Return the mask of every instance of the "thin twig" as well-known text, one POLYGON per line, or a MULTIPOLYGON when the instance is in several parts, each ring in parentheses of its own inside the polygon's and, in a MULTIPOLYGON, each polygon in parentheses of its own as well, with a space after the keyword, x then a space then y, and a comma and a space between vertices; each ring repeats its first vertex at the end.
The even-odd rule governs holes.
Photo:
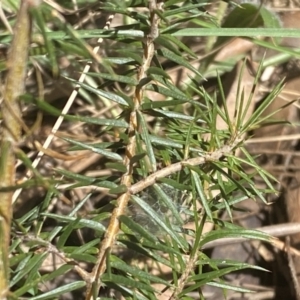
POLYGON ((196 166, 201 165, 206 163, 220 160, 225 155, 231 153, 242 140, 238 138, 229 145, 225 145, 211 153, 207 153, 195 158, 191 158, 180 162, 175 163, 164 168, 150 175, 146 178, 131 186, 128 190, 131 194, 136 194, 140 192, 146 188, 154 184, 157 180, 161 178, 165 178, 175 173, 181 171, 185 167, 189 165, 192 166, 196 166))

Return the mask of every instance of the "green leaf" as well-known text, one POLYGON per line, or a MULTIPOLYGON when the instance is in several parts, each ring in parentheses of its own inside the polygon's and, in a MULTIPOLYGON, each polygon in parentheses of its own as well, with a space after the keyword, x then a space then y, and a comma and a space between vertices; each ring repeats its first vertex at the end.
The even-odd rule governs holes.
POLYGON ((146 102, 142 104, 142 108, 143 110, 147 110, 157 108, 162 108, 171 106, 172 107, 186 103, 186 101, 178 100, 165 100, 161 101, 154 101, 146 102))
POLYGON ((109 282, 113 282, 114 284, 128 287, 133 288, 140 289, 141 291, 146 290, 144 291, 149 291, 154 292, 155 290, 150 286, 152 285, 145 284, 141 282, 119 275, 112 274, 108 275, 109 274, 105 274, 101 277, 101 281, 107 284, 109 282))
POLYGON ((276 15, 276 13, 271 10, 268 9, 264 6, 260 6, 259 11, 264 23, 264 26, 268 28, 281 28, 280 18, 276 15))
POLYGON ((196 190, 200 198, 201 204, 202 204, 205 211, 210 220, 212 220, 212 213, 210 208, 209 205, 207 197, 205 194, 204 189, 198 174, 195 171, 191 170, 192 177, 196 188, 196 190))
POLYGON ((72 283, 71 283, 44 293, 41 295, 34 297, 31 298, 31 300, 41 300, 52 299, 59 296, 70 292, 81 288, 87 285, 86 284, 84 281, 76 281, 72 283))
MULTIPOLYGON (((106 229, 103 225, 98 222, 91 220, 80 218, 78 225, 81 227, 85 227, 90 228, 96 231, 100 231, 102 233, 106 231, 106 229)), ((66 216, 58 215, 50 213, 43 213, 42 215, 56 220, 62 222, 68 223, 77 220, 77 218, 75 217, 66 216)))
MULTIPOLYGON (((159 85, 153 84, 148 84, 146 88, 147 90, 154 91, 158 93, 174 99, 177 99, 182 101, 187 102, 187 98, 186 95, 179 93, 181 94, 176 93, 169 89, 159 85)), ((151 77, 153 77, 152 74, 151 77)), ((146 103, 145 105, 147 105, 146 103)))
POLYGON ((82 183, 89 184, 93 184, 96 180, 97 179, 87 176, 72 172, 66 170, 60 169, 55 168, 54 170, 58 173, 66 177, 67 178, 72 179, 76 181, 78 181, 82 183))
POLYGON ((74 253, 78 254, 80 253, 84 253, 97 254, 98 252, 98 246, 100 242, 100 239, 96 239, 94 240, 93 240, 84 244, 84 245, 77 247, 76 246, 73 252, 74 253), (93 247, 97 245, 97 248, 93 247))
POLYGON ((145 211, 158 226, 173 239, 184 249, 188 248, 187 247, 187 242, 180 238, 161 218, 147 203, 140 198, 136 196, 132 195, 132 199, 139 205, 141 209, 145 211))
POLYGON ((119 154, 106 150, 100 148, 93 145, 90 145, 83 143, 77 141, 69 138, 62 138, 65 140, 77 146, 79 146, 83 149, 93 151, 91 152, 97 153, 106 157, 114 160, 121 161, 123 160, 121 156, 119 154))
POLYGON ((173 36, 186 36, 184 37, 191 36, 197 37, 210 36, 227 36, 234 37, 238 36, 243 37, 256 37, 260 36, 275 37, 289 37, 300 38, 300 33, 298 29, 278 28, 186 28, 180 29, 175 31, 170 34, 173 36))
POLYGON ((212 231, 204 235, 199 245, 200 247, 205 244, 211 241, 226 237, 227 238, 241 238, 241 237, 249 239, 254 239, 263 241, 268 242, 270 241, 271 236, 265 233, 256 230, 246 229, 235 227, 238 229, 221 229, 212 231))
POLYGON ((142 159, 146 156, 146 153, 144 152, 140 153, 139 153, 133 156, 130 160, 131 164, 133 164, 140 161, 142 159))
POLYGON ((108 191, 112 194, 121 194, 126 193, 128 189, 126 185, 122 185, 115 187, 109 190, 111 191, 108 191))
POLYGON ((171 284, 164 280, 159 277, 149 274, 149 272, 146 272, 137 267, 131 266, 127 264, 119 259, 118 260, 111 262, 111 267, 115 268, 138 278, 143 281, 148 281, 152 282, 161 283, 165 285, 166 286, 171 286, 171 284))
POLYGON ((188 294, 189 293, 193 291, 198 289, 209 282, 210 282, 215 279, 219 278, 225 275, 233 272, 239 270, 246 268, 242 266, 240 268, 236 267, 229 267, 222 269, 214 271, 209 272, 205 272, 205 273, 193 276, 192 275, 190 279, 193 283, 195 280, 195 283, 184 289, 180 295, 188 294))
MULTIPOLYGON (((231 157, 233 158, 237 161, 241 162, 244 164, 246 164, 256 169, 259 174, 270 189, 275 191, 269 179, 269 178, 275 181, 277 181, 275 177, 274 177, 262 168, 259 166, 257 164, 249 154, 248 152, 243 149, 242 150, 244 154, 245 154, 247 158, 246 160, 239 157, 233 156, 231 157)), ((232 155, 228 155, 229 158, 232 155)))
POLYGON ((36 287, 38 283, 42 282, 44 283, 48 281, 52 280, 60 276, 65 274, 75 267, 71 265, 63 265, 49 274, 44 275, 37 279, 27 283, 17 290, 13 292, 13 295, 16 297, 20 297, 31 289, 36 287))
POLYGON ((117 184, 113 182, 107 180, 103 180, 103 181, 96 182, 95 185, 99 187, 111 189, 117 187, 117 184))
POLYGON ((179 56, 175 54, 168 50, 164 49, 160 49, 156 52, 158 52, 158 54, 182 66, 183 66, 192 71, 197 75, 203 78, 202 74, 185 59, 181 56, 179 56))
POLYGON ((124 64, 135 63, 135 60, 129 57, 107 57, 109 58, 103 58, 105 62, 106 61, 116 64, 122 65, 124 64))
MULTIPOLYGON (((254 128, 261 122, 259 119, 267 108, 269 107, 274 100, 279 94, 282 90, 283 86, 282 88, 283 79, 272 91, 264 100, 259 106, 253 113, 247 122, 246 122, 241 130, 241 132, 245 132, 252 128, 253 126, 254 128)), ((289 105, 289 103, 287 103, 287 104, 282 107, 284 107, 289 105)), ((272 112, 272 114, 270 116, 274 114, 272 112)))
MULTIPOLYGON (((172 42, 188 54, 192 57, 196 59, 198 58, 196 54, 187 46, 178 39, 171 35, 170 35, 164 34, 166 35, 161 35, 160 38, 163 38, 172 42)), ((180 55, 182 54, 180 53, 178 54, 180 55)), ((177 54, 179 53, 175 53, 177 54)))
MULTIPOLYGON (((182 149, 184 148, 184 144, 183 142, 181 143, 174 141, 170 139, 160 137, 152 135, 150 135, 150 139, 153 144, 156 144, 160 146, 164 146, 177 149, 182 149)), ((203 150, 192 147, 191 147, 188 149, 192 152, 203 153, 203 150)))
MULTIPOLYGON (((231 287, 235 290, 235 286, 231 286, 226 283, 212 281, 220 278, 225 275, 231 273, 235 271, 242 270, 248 268, 266 271, 265 269, 245 263, 229 261, 228 262, 225 258, 221 263, 220 260, 206 260, 206 263, 211 266, 214 266, 215 270, 191 276, 189 280, 196 283, 192 285, 183 290, 181 294, 185 294, 197 289, 205 284, 208 284, 214 286, 222 286, 222 283, 224 288, 228 288, 231 289, 231 287), (217 263, 217 267, 215 263, 217 263)), ((201 261, 198 262, 202 263, 201 261)))
POLYGON ((160 36, 156 38, 155 42, 161 47, 163 47, 176 54, 177 55, 181 55, 181 52, 175 47, 170 42, 164 35, 160 35, 160 36))
POLYGON ((141 134, 142 138, 144 141, 147 155, 149 159, 150 163, 150 169, 153 173, 154 172, 157 170, 157 164, 155 155, 154 150, 152 146, 148 131, 148 127, 143 115, 139 112, 137 114, 138 118, 138 122, 141 128, 142 133, 141 134))
POLYGON ((168 73, 161 68, 157 67, 149 67, 147 71, 147 73, 150 77, 151 74, 153 78, 153 75, 157 75, 162 77, 163 78, 170 79, 170 77, 168 73))
POLYGON ((202 265, 210 265, 214 268, 216 269, 230 266, 231 267, 235 267, 239 268, 242 267, 254 269, 267 272, 268 270, 264 268, 250 264, 238 261, 227 259, 222 258, 222 259, 209 258, 205 258, 205 259, 198 260, 197 264, 202 265))
MULTIPOLYGON (((76 115, 77 116, 67 114, 63 115, 66 120, 82 122, 89 124, 101 125, 105 126, 122 127, 127 128, 128 126, 127 122, 123 120, 112 119, 108 119, 91 117, 87 117, 76 115)), ((57 116, 61 116, 61 110, 57 109, 53 106, 47 102, 36 99, 35 101, 38 107, 51 114, 57 116)))
MULTIPOLYGON (((171 119, 176 119, 188 121, 194 121, 194 117, 189 116, 181 113, 173 112, 175 111, 170 111, 159 109, 153 109, 153 112, 158 113, 158 114, 171 119)), ((200 120, 196 120, 200 122, 202 121, 200 120)))
POLYGON ((122 55, 126 56, 124 57, 130 58, 136 63, 134 64, 142 65, 142 52, 138 54, 132 51, 125 50, 123 49, 119 49, 118 52, 119 53, 122 55))
POLYGON ((56 59, 55 48, 53 44, 53 41, 49 38, 46 27, 45 21, 42 15, 42 12, 40 7, 37 8, 32 10, 32 12, 37 23, 42 33, 43 39, 46 46, 47 52, 49 58, 50 66, 52 66, 52 73, 56 76, 58 75, 59 71, 59 69, 58 64, 56 59))
POLYGON ((95 88, 85 83, 82 83, 75 80, 71 78, 67 77, 64 77, 67 79, 72 82, 88 91, 89 91, 101 97, 103 97, 107 99, 122 105, 127 106, 128 106, 128 104, 125 99, 116 94, 102 90, 95 88))
POLYGON ((100 73, 96 73, 88 72, 87 75, 94 77, 98 77, 102 78, 115 82, 119 82, 124 83, 135 86, 139 83, 138 82, 135 78, 127 76, 118 75, 116 74, 100 73))
POLYGON ((267 66, 274 65, 278 65, 282 63, 286 62, 293 57, 298 58, 300 57, 299 49, 292 49, 289 47, 284 47, 276 45, 275 46, 273 42, 263 41, 258 39, 254 39, 256 40, 253 40, 253 43, 259 46, 265 47, 265 48, 274 50, 278 52, 280 52, 280 54, 266 58, 263 62, 263 67, 266 68, 267 66))
POLYGON ((112 169, 114 169, 123 173, 125 173, 127 170, 124 164, 123 163, 119 163, 109 162, 105 164, 107 168, 112 169))
POLYGON ((95 255, 91 255, 87 253, 74 253, 74 252, 69 254, 69 257, 75 260, 76 261, 80 261, 82 262, 95 264, 97 260, 96 256, 95 255))
POLYGON ((49 253, 45 252, 44 253, 31 256, 31 255, 26 258, 18 267, 15 272, 19 272, 11 279, 10 284, 10 286, 13 286, 24 277, 28 275, 33 268, 37 265, 39 265, 45 260, 49 253))
POLYGON ((156 236, 152 235, 148 230, 144 229, 144 227, 133 221, 132 218, 130 218, 124 215, 123 215, 119 217, 119 220, 123 223, 131 230, 136 234, 136 233, 140 235, 141 237, 146 239, 153 243, 156 243, 157 241, 157 240, 156 236))
POLYGON ((78 218, 68 224, 64 229, 57 243, 57 248, 60 249, 64 246, 67 240, 71 234, 77 226, 79 224, 80 218, 78 218))
POLYGON ((250 3, 244 3, 234 8, 228 15, 222 26, 224 28, 256 28, 264 26, 264 23, 262 18, 260 14, 260 7, 252 4, 250 3))
POLYGON ((156 192, 160 202, 162 202, 166 208, 167 207, 169 211, 170 209, 171 216, 168 218, 174 218, 176 222, 180 225, 183 225, 184 222, 178 211, 178 206, 177 208, 176 204, 181 205, 181 200, 179 195, 183 194, 182 193, 181 191, 177 190, 173 187, 165 184, 155 184, 154 183, 153 188, 156 192))
POLYGON ((206 285, 217 287, 223 289, 234 291, 241 293, 255 293, 256 291, 245 288, 239 286, 235 286, 228 283, 224 283, 212 281, 213 282, 207 282, 206 285))
MULTIPOLYGON (((135 241, 136 242, 132 242, 127 239, 121 237, 118 239, 120 243, 125 245, 127 248, 132 250, 142 255, 167 266, 172 269, 179 272, 179 269, 176 264, 175 266, 171 264, 170 260, 165 258, 161 255, 155 251, 153 251, 153 249, 157 249, 158 250, 163 252, 161 253, 172 253, 176 252, 175 250, 170 247, 163 246, 162 247, 160 243, 153 244, 153 242, 146 243, 148 242, 146 241, 142 243, 144 244, 141 245, 135 241)), ((180 253, 176 253, 176 254, 181 255, 180 253)))
MULTIPOLYGON (((185 12, 196 9, 196 8, 200 8, 206 5, 203 3, 196 3, 198 4, 194 4, 182 5, 182 6, 178 8, 170 9, 166 10, 163 15, 166 17, 172 16, 185 12)), ((170 2, 169 0, 168 2, 170 2)), ((168 5, 170 5, 169 3, 168 5)))

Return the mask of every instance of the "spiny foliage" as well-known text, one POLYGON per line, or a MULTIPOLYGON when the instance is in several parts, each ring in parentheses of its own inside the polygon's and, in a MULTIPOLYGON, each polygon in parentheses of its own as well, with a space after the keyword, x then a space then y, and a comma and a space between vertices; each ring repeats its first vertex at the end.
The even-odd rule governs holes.
MULTIPOLYGON (((25 167, 31 170, 32 176, 21 185, 26 194, 33 185, 44 187, 37 200, 25 213, 13 220, 12 227, 10 289, 12 298, 54 299, 72 292, 74 297, 83 298, 82 293, 95 297, 109 295, 108 290, 116 291, 128 299, 155 299, 160 295, 168 295, 168 299, 191 299, 191 292, 197 292, 199 298, 203 299, 201 288, 207 284, 244 292, 249 290, 229 284, 221 278, 228 273, 247 268, 263 269, 245 263, 212 259, 201 250, 206 243, 225 237, 243 237, 269 241, 269 236, 260 232, 245 229, 219 219, 219 212, 226 210, 229 215, 236 204, 248 198, 264 200, 265 193, 273 192, 269 175, 258 166, 243 146, 244 134, 258 124, 261 114, 280 90, 280 85, 273 90, 260 109, 247 120, 241 108, 250 103, 251 99, 243 99, 242 91, 237 97, 236 108, 239 113, 235 120, 231 118, 226 107, 219 106, 217 93, 208 92, 203 86, 206 78, 216 74, 212 53, 198 65, 198 56, 189 45, 193 43, 204 43, 210 40, 185 38, 192 35, 201 36, 212 36, 223 33, 216 19, 205 11, 207 4, 202 2, 172 0, 161 3, 141 1, 107 1, 103 3, 96 1, 77 1, 78 8, 74 8, 71 1, 48 1, 31 10, 33 22, 28 68, 36 77, 38 89, 23 95, 22 105, 33 112, 58 117, 62 113, 66 128, 55 137, 57 145, 67 147, 68 153, 80 162, 94 153, 99 156, 96 175, 73 171, 61 165, 42 174, 33 168, 30 159, 25 155, 19 155, 25 167), (48 84, 53 87, 58 77, 63 81, 62 89, 79 91, 73 110, 62 110, 48 101, 44 86, 48 84), (112 24, 111 28, 100 29, 88 18, 89 14, 114 15, 120 25, 112 24), (93 51, 90 45, 98 38, 104 39, 99 52, 93 51), (268 188, 258 188, 253 181, 256 175, 261 176, 268 188), (175 79, 169 68, 176 68, 187 75, 175 79), (86 63, 93 68, 84 72, 85 81, 78 78, 86 63), (208 223, 214 224, 216 228, 206 233, 203 226, 208 223), (226 128, 218 129, 217 122, 220 118, 227 124, 226 128), (245 164, 254 169, 251 174, 246 173, 245 164), (81 126, 78 136, 72 126, 81 126), (234 155, 240 148, 244 158, 234 155), (63 62, 71 67, 65 69, 63 62)), ((259 17, 247 32, 248 36, 254 35, 256 27, 269 26, 273 15, 250 4, 244 4, 243 10, 250 21, 255 13, 259 17)), ((226 17, 226 27, 247 27, 238 14, 241 8, 237 7, 226 17)), ((15 1, 3 1, 2 8, 8 17, 19 9, 15 1)), ((69 155, 61 156, 38 146, 42 153, 64 160, 69 155)), ((3 27, 2 43, 11 43, 11 34, 3 27)), ((229 38, 217 38, 213 44, 217 51, 229 38)), ((37 118, 34 134, 40 129, 41 123, 37 118)), ((226 33, 231 36, 236 34, 234 28, 226 33)), ((219 75, 229 66, 218 68, 219 75)), ((20 201, 28 201, 21 193, 20 201)), ((7 68, 4 62, 1 66, 3 72, 7 68)), ((221 80, 218 89, 222 95, 221 80)), ((32 137, 40 142, 36 134, 32 137)))

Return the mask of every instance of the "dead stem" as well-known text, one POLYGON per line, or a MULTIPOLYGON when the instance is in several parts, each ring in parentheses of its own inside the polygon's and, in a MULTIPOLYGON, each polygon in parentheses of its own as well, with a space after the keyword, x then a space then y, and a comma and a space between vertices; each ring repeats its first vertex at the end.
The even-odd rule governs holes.
MULTIPOLYGON (((8 69, 1 107, 1 111, 3 119, 3 126, 1 136, 1 149, 0 172, 0 187, 14 186, 15 181, 15 155, 14 150, 21 137, 21 113, 19 105, 19 98, 24 92, 24 86, 28 56, 31 28, 31 22, 29 12, 30 7, 35 4, 28 0, 22 0, 14 30, 14 37, 12 41, 7 63, 8 69)), ((0 195, 0 292, 0 300, 7 299, 8 287, 8 259, 10 239, 10 230, 12 210, 12 192, 1 192, 0 195)))

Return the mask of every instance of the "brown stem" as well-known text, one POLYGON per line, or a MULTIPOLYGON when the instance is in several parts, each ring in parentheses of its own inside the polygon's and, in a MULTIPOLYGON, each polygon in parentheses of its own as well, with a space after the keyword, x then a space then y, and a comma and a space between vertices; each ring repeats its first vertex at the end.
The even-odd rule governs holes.
MULTIPOLYGON (((144 85, 143 80, 147 75, 147 70, 149 69, 154 53, 154 40, 159 34, 158 28, 159 22, 159 16, 154 12, 158 9, 161 9, 162 5, 157 5, 156 0, 149 0, 150 22, 150 32, 144 44, 144 50, 143 61, 137 77, 139 83, 136 87, 133 100, 134 104, 128 120, 129 125, 128 134, 129 139, 126 148, 123 163, 127 167, 127 172, 121 177, 121 184, 126 186, 128 188, 131 186, 133 169, 131 162, 132 157, 136 154, 136 133, 139 129, 137 118, 137 112, 139 111, 143 98, 144 85)), ((106 257, 113 246, 119 230, 119 218, 124 212, 128 204, 130 197, 130 193, 128 192, 123 194, 117 199, 117 203, 111 217, 109 225, 104 238, 100 246, 99 254, 95 265, 91 274, 90 282, 87 285, 87 289, 86 300, 90 300, 92 297, 92 286, 95 286, 94 290, 98 291, 100 288, 99 279, 106 269, 106 257)))
POLYGON ((221 159, 224 155, 232 153, 232 152, 242 140, 239 136, 231 144, 222 146, 221 148, 217 149, 213 152, 204 154, 198 157, 187 159, 183 161, 175 163, 153 173, 146 178, 142 180, 131 186, 128 190, 131 194, 136 194, 142 191, 148 187, 154 184, 158 179, 165 178, 182 170, 186 165, 194 166, 198 166, 208 162, 217 161, 221 159))
MULTIPOLYGON (((29 13, 29 9, 32 5, 31 1, 27 0, 22 0, 14 29, 14 37, 12 41, 7 63, 8 69, 1 107, 1 111, 3 118, 3 125, 1 137, 0 180, 0 187, 5 187, 14 185, 15 181, 15 157, 14 150, 21 137, 21 127, 20 123, 21 117, 21 113, 19 105, 19 98, 24 92, 24 85, 25 79, 31 28, 31 22, 29 13)), ((10 229, 12 213, 12 192, 1 192, 0 195, 0 299, 6 299, 8 291, 8 270, 10 235, 10 229)))

